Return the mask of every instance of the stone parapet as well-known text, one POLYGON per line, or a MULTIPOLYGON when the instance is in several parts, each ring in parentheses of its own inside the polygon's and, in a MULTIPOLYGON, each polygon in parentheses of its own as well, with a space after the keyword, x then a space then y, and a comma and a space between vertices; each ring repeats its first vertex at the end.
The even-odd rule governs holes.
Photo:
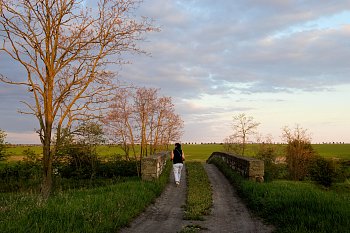
POLYGON ((243 177, 260 182, 262 182, 264 178, 264 161, 258 159, 246 157, 238 156, 221 152, 213 152, 209 158, 208 158, 207 162, 210 162, 211 159, 217 157, 221 158, 226 163, 235 171, 241 174, 243 177))
POLYGON ((141 171, 142 179, 145 180, 150 180, 157 179, 161 174, 163 170, 170 155, 169 152, 160 152, 156 154, 148 157, 142 158, 141 163, 141 171))

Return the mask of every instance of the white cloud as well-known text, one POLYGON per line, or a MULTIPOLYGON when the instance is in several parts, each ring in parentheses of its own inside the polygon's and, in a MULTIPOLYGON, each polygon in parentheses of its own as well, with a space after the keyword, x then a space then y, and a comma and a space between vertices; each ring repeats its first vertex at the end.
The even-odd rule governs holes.
MULTIPOLYGON (((241 0, 237 1, 223 0, 214 1, 210 0, 145 0, 138 12, 155 19, 155 24, 161 26, 161 32, 150 34, 145 42, 139 44, 152 56, 128 56, 134 64, 125 66, 119 71, 120 79, 128 81, 140 86, 160 87, 162 94, 173 97, 177 109, 184 119, 186 125, 184 138, 188 140, 211 141, 211 137, 218 141, 220 137, 226 137, 227 123, 235 113, 243 111, 261 120, 263 130, 274 132, 275 138, 283 125, 298 123, 305 123, 305 128, 312 127, 319 135, 313 137, 318 139, 342 136, 350 143, 350 138, 341 130, 350 130, 350 126, 339 117, 331 117, 329 109, 336 115, 350 116, 349 112, 339 105, 335 106, 326 100, 348 99, 350 64, 350 1, 337 1, 315 0, 306 1, 254 0, 241 0), (334 128, 324 126, 323 122, 329 122, 334 128), (313 115, 314 111, 318 112, 318 118, 313 115), (323 105, 315 111, 313 107, 323 105), (310 98, 313 94, 318 98, 310 98)), ((0 108, 8 114, 14 114, 19 105, 15 103, 22 95, 15 97, 0 91, 0 98, 11 102, 11 106, 2 101, 0 108)), ((0 73, 14 74, 13 62, 0 56, 0 73)), ((3 123, 0 128, 11 123, 3 123)), ((6 88, 1 83, 0 88, 6 88)))

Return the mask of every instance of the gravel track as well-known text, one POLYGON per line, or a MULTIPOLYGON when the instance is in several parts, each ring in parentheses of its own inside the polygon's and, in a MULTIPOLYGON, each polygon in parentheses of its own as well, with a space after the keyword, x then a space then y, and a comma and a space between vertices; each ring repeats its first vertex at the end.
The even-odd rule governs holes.
POLYGON ((262 220, 252 215, 242 201, 237 195, 233 187, 215 165, 209 164, 204 165, 213 189, 213 205, 210 216, 205 216, 205 221, 195 221, 183 220, 183 207, 186 201, 186 165, 184 167, 181 179, 181 183, 179 187, 175 187, 173 172, 169 178, 169 182, 161 196, 156 199, 155 203, 149 206, 140 216, 133 220, 129 227, 123 229, 119 232, 126 233, 136 233, 140 232, 147 233, 173 233, 180 232, 184 229, 197 229, 197 232, 211 232, 222 233, 226 232, 239 233, 268 233, 274 230, 274 226, 265 225, 262 220))

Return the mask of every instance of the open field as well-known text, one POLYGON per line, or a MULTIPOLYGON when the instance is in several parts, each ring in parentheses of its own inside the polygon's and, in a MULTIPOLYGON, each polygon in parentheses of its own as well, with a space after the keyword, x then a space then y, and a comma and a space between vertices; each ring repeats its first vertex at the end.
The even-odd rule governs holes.
MULTIPOLYGON (((220 144, 183 144, 183 149, 185 153, 186 160, 191 161, 204 161, 210 156, 212 152, 217 151, 223 151, 223 146, 220 144)), ((312 144, 313 147, 321 156, 329 158, 337 158, 341 159, 350 160, 350 144, 312 144)), ((33 151, 37 154, 42 154, 40 146, 15 146, 7 149, 7 150, 11 156, 9 161, 17 161, 23 159, 24 155, 23 151, 29 149, 33 151)), ((123 155, 123 151, 117 146, 101 145, 97 149, 99 155, 107 157, 114 155, 123 155)), ((247 144, 246 156, 254 156, 258 149, 258 144, 247 144)), ((286 145, 279 144, 274 145, 277 147, 280 154, 283 155, 283 149, 286 145)))

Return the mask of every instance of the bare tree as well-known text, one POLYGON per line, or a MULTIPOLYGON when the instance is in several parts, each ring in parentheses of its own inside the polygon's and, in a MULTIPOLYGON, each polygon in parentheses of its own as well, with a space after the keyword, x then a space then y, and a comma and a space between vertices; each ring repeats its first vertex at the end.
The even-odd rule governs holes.
POLYGON ((158 97, 158 89, 150 88, 138 88, 136 89, 122 90, 117 93, 110 107, 111 109, 104 121, 107 126, 109 137, 112 141, 121 145, 127 156, 128 156, 130 148, 137 158, 135 145, 139 144, 141 148, 140 157, 146 156, 166 147, 169 143, 179 139, 182 135, 183 123, 179 115, 175 114, 175 109, 170 97, 158 97))
POLYGON ((246 116, 244 112, 233 117, 233 122, 232 126, 233 130, 233 134, 229 136, 229 137, 225 139, 225 146, 227 150, 234 150, 232 151, 237 152, 241 155, 244 156, 247 141, 249 136, 252 135, 256 134, 256 130, 260 123, 254 121, 254 118, 250 116, 246 116))
POLYGON ((107 134, 109 138, 112 142, 117 144, 121 147, 125 154, 127 160, 130 158, 130 149, 134 157, 136 154, 136 139, 134 135, 134 128, 136 124, 135 122, 133 102, 132 93, 131 89, 124 89, 119 89, 112 100, 112 102, 109 106, 109 111, 106 117, 102 119, 106 129, 107 134))
POLYGON ((146 17, 137 21, 132 13, 138 5, 140 1, 132 0, 99 0, 94 9, 85 7, 85 1, 77 0, 1 0, 0 11, 0 36, 3 42, 0 48, 0 52, 4 52, 21 65, 26 72, 26 77, 19 80, 10 77, 0 76, 1 81, 10 84, 28 86, 28 93, 33 97, 34 101, 25 103, 29 110, 25 113, 33 114, 38 120, 40 127, 39 134, 43 147, 43 175, 42 194, 44 198, 49 196, 52 184, 52 161, 55 154, 55 149, 52 145, 52 135, 56 128, 58 136, 57 144, 60 140, 60 130, 77 119, 82 111, 90 111, 97 110, 92 106, 99 106, 105 100, 114 84, 113 79, 114 75, 106 70, 109 65, 125 63, 121 56, 124 52, 144 52, 136 46, 136 41, 141 40, 145 32, 157 30, 146 17))

